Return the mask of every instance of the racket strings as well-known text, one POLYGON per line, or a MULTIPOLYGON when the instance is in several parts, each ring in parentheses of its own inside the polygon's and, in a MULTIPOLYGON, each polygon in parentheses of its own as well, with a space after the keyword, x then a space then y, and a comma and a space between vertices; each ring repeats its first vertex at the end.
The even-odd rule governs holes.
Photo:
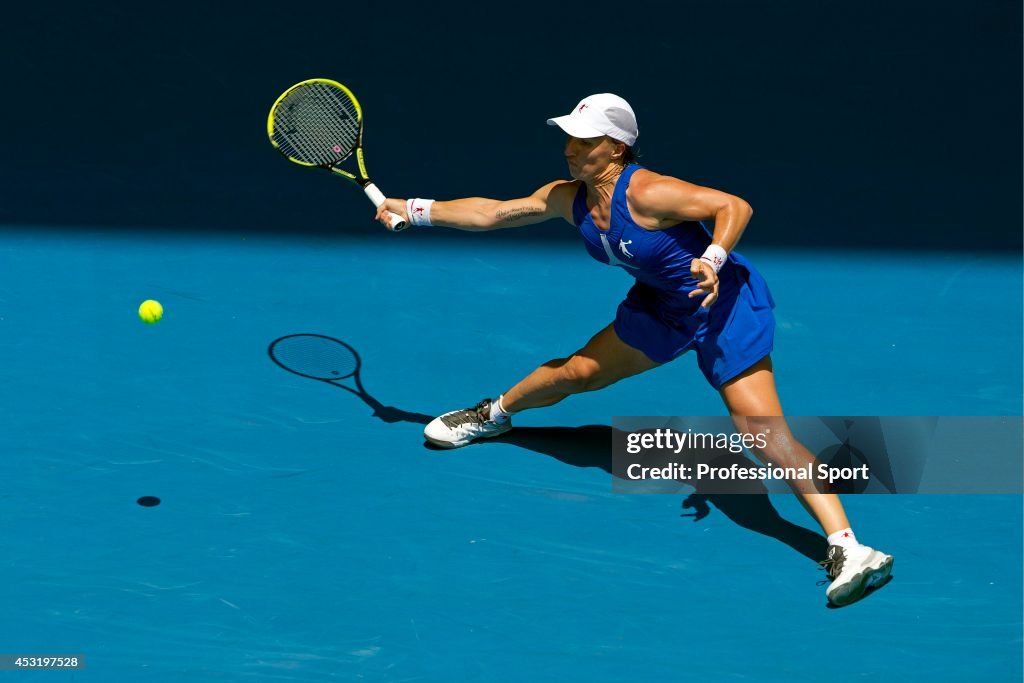
POLYGON ((291 141, 311 158, 330 159, 347 156, 354 145, 358 135, 358 112, 351 100, 342 93, 324 84, 312 84, 294 92, 285 102, 282 111, 287 122, 292 125, 284 131, 291 141))
POLYGON ((324 336, 303 334, 281 338, 274 342, 270 349, 270 355, 276 363, 288 371, 311 378, 327 380, 338 380, 352 376, 359 370, 360 361, 354 350, 339 340, 324 336))
POLYGON ((342 91, 328 84, 312 83, 296 89, 281 101, 274 113, 274 137, 281 149, 289 156, 307 163, 322 165, 337 163, 351 154, 359 136, 359 112, 354 102, 342 91))
POLYGON ((282 136, 286 143, 285 150, 289 155, 310 163, 321 164, 336 163, 350 154, 356 135, 345 130, 328 118, 325 111, 316 102, 311 103, 307 100, 300 100, 281 116, 286 126, 282 136))
POLYGON ((311 92, 310 96, 318 96, 311 102, 309 98, 300 109, 300 125, 295 127, 301 132, 295 138, 295 142, 302 147, 304 152, 314 157, 318 155, 329 163, 339 161, 350 154, 358 135, 358 125, 354 126, 351 131, 343 125, 346 120, 355 122, 356 118, 350 114, 349 120, 337 115, 337 111, 347 111, 338 101, 331 97, 331 92, 311 92), (300 136, 302 132, 307 133, 309 140, 300 136))

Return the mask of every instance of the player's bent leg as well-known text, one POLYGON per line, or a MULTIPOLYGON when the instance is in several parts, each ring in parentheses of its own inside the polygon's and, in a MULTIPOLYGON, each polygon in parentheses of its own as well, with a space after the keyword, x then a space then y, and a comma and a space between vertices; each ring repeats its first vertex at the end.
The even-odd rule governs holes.
MULTIPOLYGON (((609 325, 598 333, 581 349, 568 358, 554 359, 540 366, 501 396, 501 406, 506 413, 515 413, 528 409, 552 405, 572 394, 596 390, 659 365, 638 350, 625 344, 615 333, 613 325, 609 325)), ((485 399, 474 407, 445 413, 429 423, 424 430, 424 437, 432 444, 446 448, 458 448, 478 439, 494 437, 511 429, 511 421, 498 422, 492 418, 492 399, 485 399)))
MULTIPOLYGON (((766 441, 766 448, 755 451, 758 456, 766 461, 784 466, 798 466, 814 460, 814 456, 792 434, 786 424, 777 391, 770 357, 766 356, 746 371, 722 386, 720 392, 740 433, 763 434, 769 429, 771 435, 766 441)), ((826 590, 826 598, 834 605, 847 605, 861 598, 869 588, 884 584, 892 570, 894 557, 855 542, 851 545, 830 545, 826 559, 822 564, 831 582, 826 590)), ((801 481, 790 483, 803 504, 830 537, 850 526, 838 495, 817 493, 811 486, 801 487, 801 481)))
POLYGON ((502 398, 503 408, 513 413, 554 404, 573 394, 601 389, 618 381, 654 368, 660 364, 648 358, 643 352, 628 345, 617 336, 613 324, 609 324, 588 341, 586 345, 568 358, 549 361, 535 370, 505 393, 502 398))

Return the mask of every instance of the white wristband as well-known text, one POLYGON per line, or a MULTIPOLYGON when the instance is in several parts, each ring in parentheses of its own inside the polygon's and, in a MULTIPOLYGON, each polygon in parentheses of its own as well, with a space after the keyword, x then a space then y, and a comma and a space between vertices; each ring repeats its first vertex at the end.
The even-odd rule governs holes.
POLYGON ((712 243, 705 251, 700 260, 711 265, 715 272, 718 273, 727 260, 728 254, 725 249, 712 243))
POLYGON ((407 212, 411 224, 415 226, 431 226, 430 217, 431 209, 435 200, 429 199, 412 198, 407 200, 407 212))

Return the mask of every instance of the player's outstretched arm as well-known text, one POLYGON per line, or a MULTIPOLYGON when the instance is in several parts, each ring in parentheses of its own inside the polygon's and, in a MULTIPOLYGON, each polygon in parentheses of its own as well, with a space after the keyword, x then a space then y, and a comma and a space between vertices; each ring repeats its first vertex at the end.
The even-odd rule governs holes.
POLYGON ((545 185, 529 196, 517 199, 499 200, 476 197, 445 201, 388 199, 378 208, 376 219, 387 227, 389 219, 386 212, 391 211, 400 215, 412 225, 426 225, 441 226, 470 231, 484 231, 524 226, 559 217, 572 223, 571 208, 576 189, 576 182, 558 180, 545 185))

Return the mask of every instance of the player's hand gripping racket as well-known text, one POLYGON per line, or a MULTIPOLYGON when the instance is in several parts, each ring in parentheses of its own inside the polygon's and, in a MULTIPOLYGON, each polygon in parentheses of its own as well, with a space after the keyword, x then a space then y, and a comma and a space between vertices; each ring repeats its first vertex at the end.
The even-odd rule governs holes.
MULTIPOLYGON (((375 206, 379 207, 385 202, 385 196, 370 180, 366 171, 362 144, 363 118, 361 107, 352 92, 342 84, 329 79, 310 79, 292 86, 279 97, 270 110, 267 125, 271 143, 289 160, 299 165, 327 169, 361 186, 375 206), (339 167, 355 151, 359 174, 344 170, 339 167)), ((389 211, 392 231, 398 231, 407 227, 405 220, 398 214, 389 211)))

